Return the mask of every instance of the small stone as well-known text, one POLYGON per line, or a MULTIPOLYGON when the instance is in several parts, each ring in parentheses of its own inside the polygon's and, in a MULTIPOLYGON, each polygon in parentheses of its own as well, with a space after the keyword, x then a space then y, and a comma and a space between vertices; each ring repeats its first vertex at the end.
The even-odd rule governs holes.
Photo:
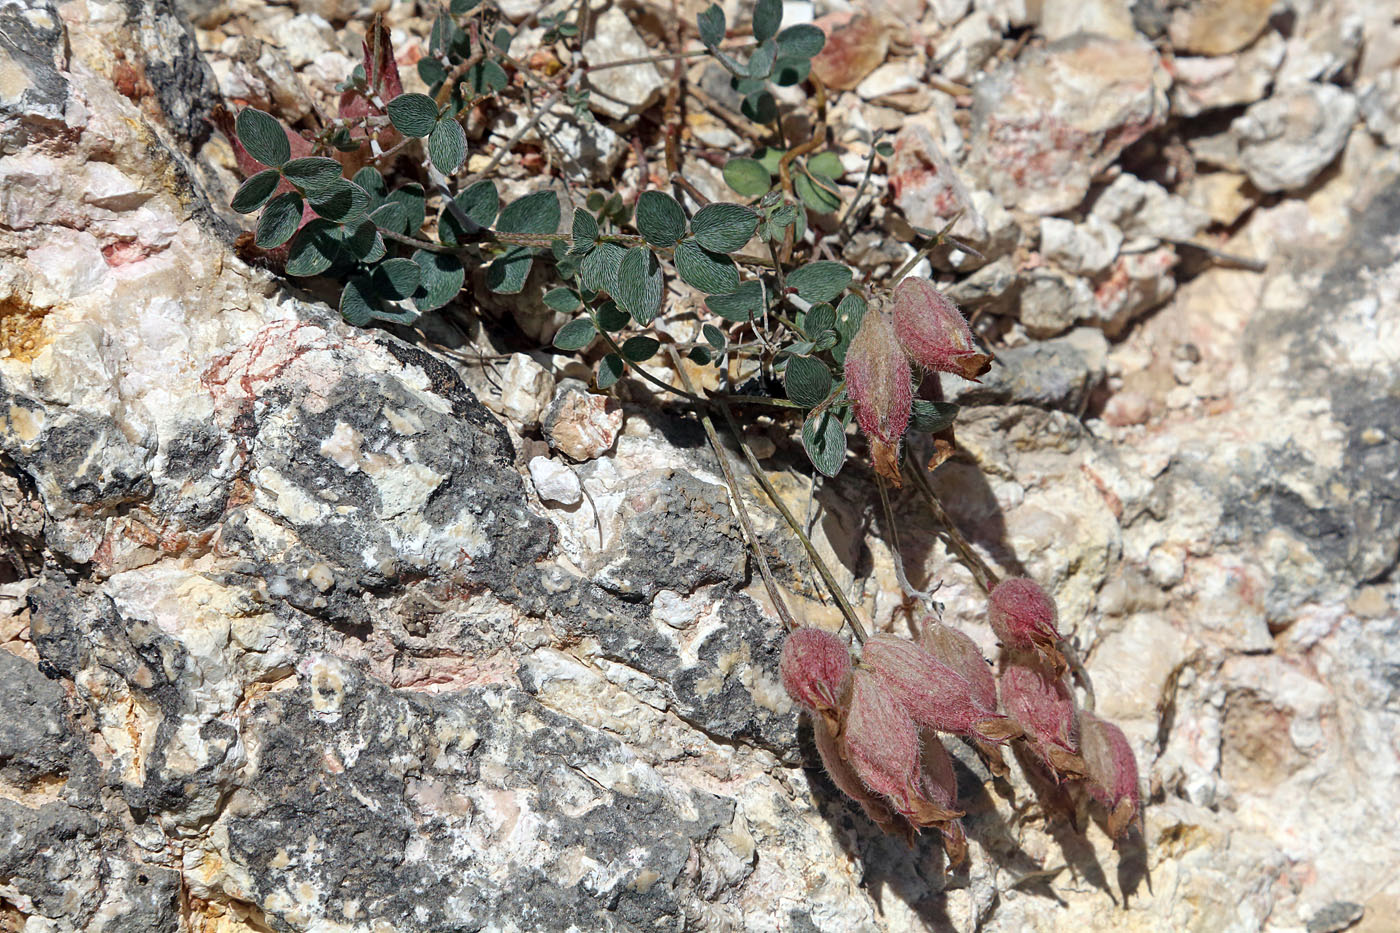
POLYGON ((1193 0, 1175 11, 1169 26, 1169 35, 1174 47, 1181 51, 1207 55, 1225 55, 1242 49, 1257 37, 1266 26, 1274 0, 1193 0))
POLYGON ((1204 211, 1156 183, 1142 180, 1124 172, 1096 198, 1091 215, 1118 227, 1129 240, 1191 240, 1208 225, 1210 218, 1204 211))
POLYGON ((340 51, 334 29, 326 19, 314 13, 302 13, 293 17, 277 29, 277 38, 288 63, 294 68, 301 69, 312 63, 322 54, 332 51, 340 51))
POLYGON ((514 353, 499 376, 503 387, 500 397, 487 395, 484 400, 487 407, 526 428, 538 422, 542 410, 548 403, 554 391, 554 379, 547 369, 525 353, 514 353))
POLYGON ((538 455, 529 462, 528 467, 532 480, 541 499, 567 505, 577 504, 582 498, 582 490, 580 481, 576 473, 561 461, 538 455))
POLYGON ((1117 39, 1133 39, 1136 35, 1130 3, 1126 0, 1044 0, 1040 20, 1040 30, 1048 41, 1053 41, 1081 32, 1117 39))
POLYGON ((1174 113, 1189 117, 1211 110, 1257 102, 1268 93, 1286 50, 1286 43, 1278 33, 1270 31, 1238 55, 1214 57, 1178 57, 1173 64, 1172 108, 1174 113))
POLYGON ((1056 339, 1030 342, 998 353, 999 365, 994 366, 975 383, 958 380, 945 380, 943 385, 950 401, 965 405, 1004 404, 1027 404, 1046 409, 1055 409, 1078 413, 1086 402, 1088 396, 1104 379, 1108 345, 1102 330, 1081 326, 1056 339))
POLYGON ((1125 147, 1161 124, 1168 113, 1165 91, 1170 81, 1153 46, 1141 41, 1120 41, 1082 35, 1058 41, 1004 65, 976 85, 972 110, 973 159, 969 169, 1010 208, 1017 207, 1036 215, 1052 215, 1072 209, 1083 199, 1096 175, 1114 161, 1125 147))
POLYGON ((611 397, 590 393, 582 382, 566 379, 559 384, 554 398, 544 416, 542 425, 546 439, 551 447, 578 461, 594 459, 611 450, 622 428, 623 416, 620 405, 611 397))
POLYGON ((1103 411, 1103 420, 1108 424, 1115 427, 1123 427, 1145 424, 1150 415, 1151 408, 1149 399, 1141 393, 1133 391, 1125 391, 1114 394, 1105 405, 1103 411))
POLYGON ((978 74, 1000 47, 1002 42, 1002 34, 988 12, 979 10, 968 16, 940 40, 935 52, 935 57, 941 64, 939 73, 950 81, 967 82, 978 74))
POLYGON ((884 64, 877 68, 857 86, 856 92, 863 100, 872 100, 922 89, 922 72, 913 62, 903 61, 884 64))
POLYGON ((1097 281, 1094 288, 1094 302, 1087 321, 1101 328, 1110 338, 1119 336, 1130 322, 1145 312, 1163 303, 1175 291, 1176 281, 1172 271, 1179 260, 1172 247, 1162 247, 1145 252, 1122 254, 1113 265, 1108 275, 1097 281))
POLYGON ((1241 162, 1250 179, 1261 191, 1272 192, 1296 189, 1307 185, 1342 151, 1358 114, 1356 97, 1332 84, 1305 84, 1253 105, 1231 124, 1231 133, 1238 141, 1241 162))
POLYGON ((926 230, 940 231, 955 214, 963 213, 953 230, 954 235, 976 240, 984 239, 987 234, 986 223, 976 209, 968 187, 927 128, 922 123, 910 122, 897 136, 894 142, 895 152, 890 161, 889 179, 897 204, 910 224, 926 230))
POLYGON ((1170 410, 1180 410, 1188 408, 1196 402, 1195 393, 1187 386, 1178 385, 1169 390, 1165 397, 1165 403, 1170 410))
POLYGON ((1334 901, 1315 913, 1307 924, 1307 933, 1340 933, 1359 922, 1365 914, 1365 906, 1354 902, 1334 901))
MULTIPOLYGON (((606 69, 589 78, 591 90, 589 101, 593 110, 610 118, 620 120, 644 109, 656 101, 666 80, 652 63, 606 69)), ((651 55, 653 51, 638 33, 622 10, 615 5, 597 18, 594 35, 583 47, 583 57, 593 66, 651 55)))
POLYGON ((1277 83, 1281 87, 1312 81, 1329 82, 1348 69, 1358 58, 1363 42, 1363 23, 1358 15, 1339 16, 1335 11, 1319 10, 1327 19, 1295 34, 1287 43, 1287 53, 1278 74, 1277 83))
POLYGON ((598 122, 584 123, 576 119, 570 109, 561 105, 544 115, 539 122, 539 133, 535 138, 543 138, 562 159, 567 176, 575 178, 586 178, 597 183, 611 177, 618 161, 627 149, 627 141, 603 123, 598 122))
POLYGON ((1369 130, 1384 141, 1388 147, 1400 147, 1400 70, 1388 70, 1378 75, 1361 89, 1359 102, 1361 113, 1369 130))
POLYGON ((928 5, 939 25, 946 27, 956 24, 967 15, 971 7, 971 0, 929 0, 928 5))
POLYGON ((988 14, 999 29, 1003 32, 1009 28, 1016 28, 1033 25, 1038 17, 1041 5, 1037 0, 974 0, 974 9, 978 12, 984 12, 988 14))
POLYGON ((1042 218, 1040 222, 1041 254, 1064 269, 1075 274, 1090 275, 1103 271, 1113 262, 1123 241, 1123 233, 1115 225, 1096 215, 1092 215, 1081 225, 1061 218, 1042 218))
POLYGON ((1030 337, 1043 338, 1053 337, 1066 331, 1082 318, 1091 315, 1095 302, 1094 292, 1089 281, 1044 267, 1035 271, 1021 291, 1019 318, 1030 337))
POLYGON ((1207 172, 1194 177, 1185 189, 1185 197, 1190 204, 1206 212, 1211 221, 1228 226, 1233 224, 1255 203, 1242 191, 1247 179, 1242 174, 1229 172, 1207 172))
POLYGON ((812 61, 812 72, 828 87, 843 90, 853 90, 868 75, 884 62, 889 50, 889 31, 883 22, 874 17, 838 11, 814 21, 827 35, 826 45, 812 61))

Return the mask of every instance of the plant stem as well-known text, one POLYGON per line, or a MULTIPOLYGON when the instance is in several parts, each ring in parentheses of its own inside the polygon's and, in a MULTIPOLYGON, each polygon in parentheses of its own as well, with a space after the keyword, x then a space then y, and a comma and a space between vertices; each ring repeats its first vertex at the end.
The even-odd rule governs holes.
MULTIPOLYGON (((708 414, 701 412, 700 418, 708 439, 714 451, 730 493, 747 542, 756 559, 765 587, 782 622, 789 631, 800 627, 791 614, 773 576, 749 517, 742 493, 737 484, 726 452, 717 435, 712 420, 708 414)), ((694 387, 673 346, 667 346, 673 365, 689 391, 693 394, 694 387)), ((747 454, 747 449, 740 436, 739 441, 740 448, 747 454)))
MULTIPOLYGON (((662 389, 703 405, 707 401, 702 397, 695 394, 691 391, 679 389, 666 383, 650 373, 637 364, 630 364, 628 368, 662 389)), ((613 352, 617 354, 621 359, 630 363, 620 347, 609 333, 598 326, 595 318, 595 327, 613 352)), ((676 368, 689 389, 690 385, 688 379, 677 361, 676 368)), ((673 358, 678 360, 673 347, 667 346, 673 358)))
MULTIPOLYGON (((652 64, 659 64, 703 56, 711 53, 708 48, 686 52, 640 57, 584 66, 581 71, 586 74, 609 69, 639 65, 652 64)), ((719 50, 724 52, 749 51, 757 47, 756 42, 729 47, 719 50)))
POLYGON ((916 485, 927 502, 935 520, 942 525, 949 542, 961 560, 973 575, 974 579, 983 591, 989 593, 999 581, 999 577, 992 569, 976 552, 957 527, 938 499, 922 469, 916 465, 910 472, 914 475, 916 485))

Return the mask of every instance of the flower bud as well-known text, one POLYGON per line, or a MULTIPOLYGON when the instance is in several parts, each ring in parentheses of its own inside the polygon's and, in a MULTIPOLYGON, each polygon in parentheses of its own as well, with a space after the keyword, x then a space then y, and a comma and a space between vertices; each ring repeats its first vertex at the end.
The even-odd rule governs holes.
POLYGON ((880 634, 871 637, 865 644, 862 661, 878 678, 880 683, 904 708, 916 723, 927 729, 978 736, 993 741, 1005 739, 1010 725, 996 710, 980 701, 969 681, 913 643, 890 635, 880 634))
POLYGON ((1040 586, 1029 578, 1012 578, 1003 581, 992 590, 988 606, 988 621, 1000 641, 1008 648, 1015 650, 1028 649, 1038 646, 1053 648, 1060 638, 1057 628, 1057 612, 1054 602, 1040 586))
POLYGON ((877 472, 899 485, 901 481, 898 469, 899 443, 908 427, 913 399, 910 367, 888 316, 875 307, 866 313, 848 349, 845 361, 846 388, 854 409, 855 416, 871 447, 872 459, 877 472))
POLYGON ((974 381, 989 369, 992 357, 978 352, 969 326, 956 306, 927 280, 911 277, 903 280, 895 287, 893 312, 895 333, 910 358, 928 370, 949 373, 974 381))
POLYGON ((780 657, 780 675, 785 688, 791 698, 811 712, 821 713, 836 719, 847 689, 851 668, 851 658, 848 648, 839 637, 820 629, 808 627, 795 630, 786 637, 780 657))
POLYGON ((1080 713, 1081 749, 1085 766, 1088 788, 1092 796, 1108 808, 1108 834, 1118 839, 1138 815, 1141 803, 1138 770, 1134 754, 1123 732, 1115 725, 1090 713, 1080 713))
POLYGON ((1057 775, 1080 776, 1084 773, 1084 762, 1079 757, 1079 731, 1078 716, 1073 696, 1064 679, 1047 660, 1034 652, 1014 652, 1003 659, 999 680, 1001 703, 1008 716, 1021 728, 1027 741, 1040 759, 1057 775))
POLYGON ((921 749, 918 731, 911 717, 887 692, 871 672, 859 668, 853 673, 851 701, 844 740, 848 759, 856 773, 869 789, 888 798, 896 812, 917 826, 928 826, 957 817, 962 814, 939 807, 925 796, 920 775, 921 749))

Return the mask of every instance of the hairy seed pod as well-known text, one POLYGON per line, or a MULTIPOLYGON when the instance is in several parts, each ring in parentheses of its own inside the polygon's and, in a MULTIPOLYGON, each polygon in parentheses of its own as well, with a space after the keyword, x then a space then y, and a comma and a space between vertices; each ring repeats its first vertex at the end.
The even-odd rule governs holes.
POLYGON ((1137 763, 1127 738, 1117 726, 1088 712, 1080 712, 1081 746, 1089 792, 1109 810, 1108 825, 1110 835, 1118 839, 1137 817, 1141 804, 1137 763))
POLYGON ((1079 720, 1073 695, 1064 679, 1046 659, 1034 652, 1012 652, 1004 657, 998 680, 1002 707, 1021 730, 1030 746, 1055 775, 1078 777, 1084 774, 1084 762, 1079 756, 1079 720))
POLYGON ((978 351, 968 324, 956 306, 926 279, 910 277, 901 281, 894 290, 894 328, 899 341, 910 358, 928 370, 953 374, 974 381, 989 369, 992 357, 978 351))
POLYGON ((839 637, 821 629, 806 627, 791 632, 785 640, 780 657, 780 673, 783 684, 790 697, 809 711, 836 716, 842 706, 852 666, 849 649, 839 637))
POLYGON ((1052 599, 1039 584, 1028 578, 1011 578, 1001 582, 991 592, 988 605, 988 622, 1003 645, 1014 650, 1030 649, 1037 646, 1054 647, 1060 638, 1057 628, 1057 610, 1052 599))
MULTIPOLYGON (((949 811, 961 813, 958 807, 956 778, 951 757, 940 739, 934 733, 926 731, 923 735, 922 770, 921 776, 924 796, 937 806, 949 811)), ((953 866, 960 865, 966 855, 966 839, 961 824, 956 818, 937 825, 944 838, 944 847, 953 866)))
POLYGON ((901 482, 898 466, 899 444, 909 424, 913 399, 911 370, 888 316, 877 308, 871 308, 865 315, 859 328, 849 347, 845 361, 845 381, 857 421, 869 441, 876 470, 898 486, 901 482))
POLYGON ((823 717, 813 717, 812 721, 814 741, 827 774, 838 789, 859 804, 865 814, 887 834, 900 837, 912 844, 914 829, 908 821, 893 811, 887 802, 870 791, 860 779, 847 758, 842 740, 838 739, 823 717))
POLYGON ((931 730, 977 736, 993 742, 1007 737, 1009 723, 992 706, 981 702, 969 681, 910 641, 886 634, 871 636, 865 645, 862 658, 863 664, 875 673, 881 685, 903 706, 918 725, 931 730))
POLYGON ((962 631, 929 618, 922 624, 919 645, 938 661, 948 667, 968 681, 973 691, 975 700, 988 710, 996 710, 998 701, 995 678, 992 669, 974 640, 962 631))

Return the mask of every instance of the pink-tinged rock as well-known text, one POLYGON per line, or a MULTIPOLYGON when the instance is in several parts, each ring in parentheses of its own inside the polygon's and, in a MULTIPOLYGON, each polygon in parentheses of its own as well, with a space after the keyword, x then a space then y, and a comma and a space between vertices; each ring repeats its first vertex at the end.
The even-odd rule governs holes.
POLYGON ((843 90, 852 90, 868 75, 884 62, 889 50, 889 26, 878 18, 846 12, 837 12, 822 17, 813 22, 827 35, 827 41, 821 52, 812 61, 812 71, 827 87, 843 90))
POLYGON ((1106 274, 1094 283, 1094 302, 1088 322, 1102 328, 1108 337, 1116 337, 1138 316, 1166 301, 1175 290, 1176 282, 1172 272, 1179 259, 1173 248, 1164 246, 1147 252, 1126 254, 1119 257, 1106 274))
POLYGON ((1151 44, 1137 40, 1124 41, 1079 35, 1051 44, 1003 66, 977 85, 972 112, 974 160, 971 171, 1007 204, 1036 215, 1053 215, 1073 208, 1083 200, 1093 177, 1114 161, 1124 148, 1163 123, 1167 114, 1166 89, 1171 81, 1151 44))
POLYGON ((895 151, 890 161, 889 180, 897 205, 911 225, 930 231, 940 231, 958 212, 963 212, 952 232, 956 236, 979 241, 987 238, 987 223, 976 208, 969 188, 927 128, 922 123, 909 123, 897 135, 894 142, 895 151))
POLYGON ((1178 57, 1169 65, 1175 80, 1171 89, 1173 113, 1190 117, 1210 110, 1256 102, 1265 96, 1284 57, 1286 48, 1285 40, 1276 32, 1270 32, 1239 54, 1215 57, 1178 57))
POLYGON ((577 380, 564 380, 559 386, 555 396, 542 420, 544 435, 551 447, 578 461, 594 459, 612 449, 623 427, 623 413, 617 401, 608 396, 592 394, 577 380))

